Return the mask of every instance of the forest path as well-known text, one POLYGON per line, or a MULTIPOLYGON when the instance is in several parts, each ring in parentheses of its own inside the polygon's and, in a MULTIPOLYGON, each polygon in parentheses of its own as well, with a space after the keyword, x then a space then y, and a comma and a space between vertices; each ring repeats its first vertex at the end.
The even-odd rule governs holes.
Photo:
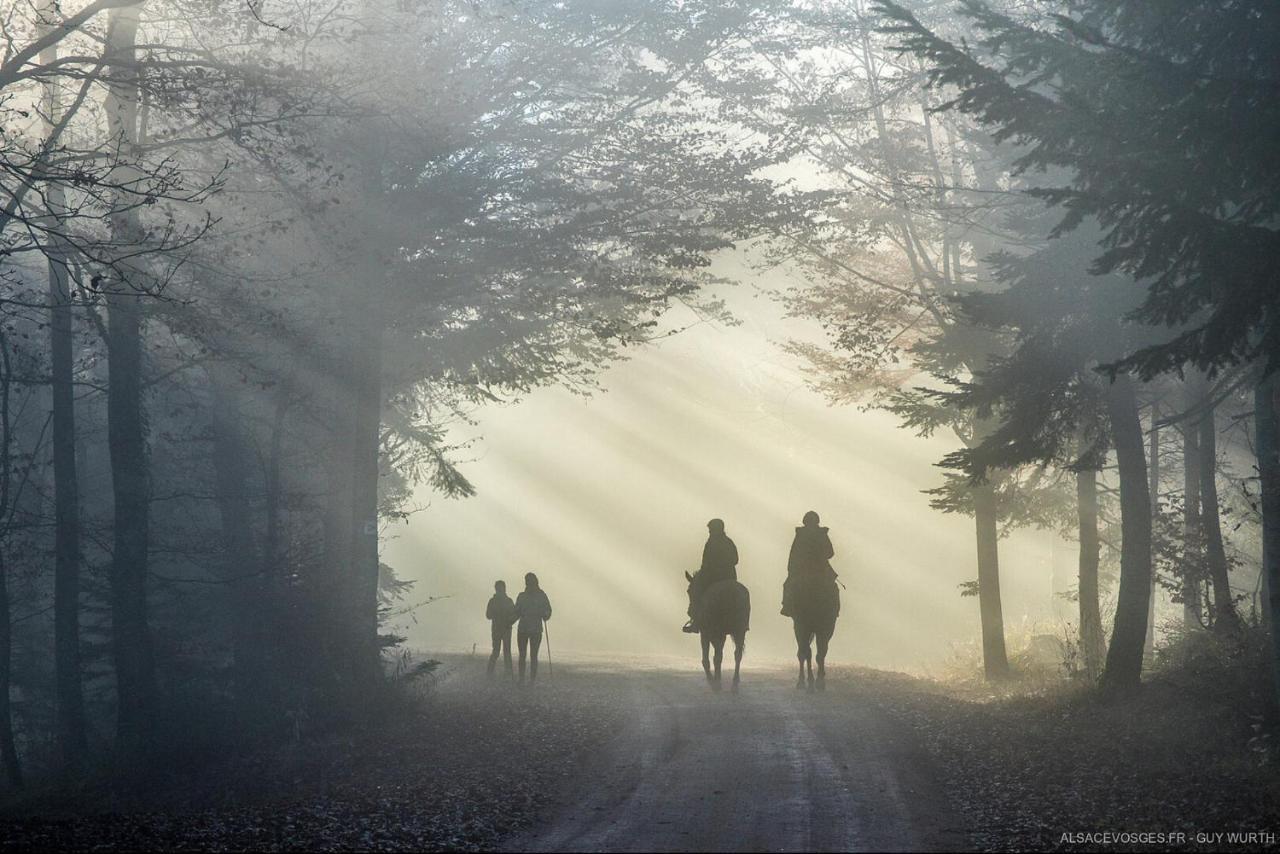
POLYGON ((793 675, 745 671, 740 694, 711 692, 700 674, 692 669, 686 674, 660 670, 633 672, 617 699, 626 705, 626 723, 617 737, 605 744, 558 797, 558 805, 543 824, 503 845, 511 851, 908 851, 964 850, 968 842, 926 755, 909 731, 860 699, 846 679, 829 679, 827 692, 812 694, 795 689, 793 675))

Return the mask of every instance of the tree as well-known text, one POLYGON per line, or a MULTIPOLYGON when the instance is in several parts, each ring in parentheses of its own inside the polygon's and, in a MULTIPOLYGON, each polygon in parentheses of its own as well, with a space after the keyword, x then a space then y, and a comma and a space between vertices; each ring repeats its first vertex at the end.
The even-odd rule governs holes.
POLYGON ((1153 333, 1124 320, 1132 293, 1122 278, 1081 276, 1082 262, 1095 247, 1096 233, 1082 227, 1068 236, 1048 241, 1018 257, 1008 253, 992 259, 996 277, 1008 286, 1003 292, 970 295, 963 300, 964 310, 977 322, 1013 331, 1016 342, 1008 355, 993 360, 989 368, 950 390, 932 392, 940 405, 974 410, 979 417, 993 418, 997 426, 978 444, 945 457, 944 464, 976 480, 992 469, 1033 463, 1056 464, 1077 473, 1081 535, 1081 635, 1087 651, 1096 641, 1092 625, 1096 608, 1096 547, 1096 516, 1090 505, 1089 475, 1100 468, 1109 446, 1116 450, 1121 492, 1121 591, 1103 677, 1103 684, 1122 689, 1136 685, 1140 675, 1151 591, 1151 508, 1146 458, 1135 390, 1126 374, 1106 381, 1096 371, 1153 333), (1141 495, 1143 501, 1141 518, 1133 518, 1141 495))
MULTIPOLYGON (((152 644, 148 621, 147 588, 151 507, 143 406, 143 322, 140 298, 150 291, 142 267, 128 262, 119 264, 120 279, 106 284, 108 375, 108 421, 114 507, 113 543, 111 568, 113 633, 118 702, 117 730, 120 744, 127 756, 140 753, 152 728, 156 690, 152 644)), ((109 87, 105 105, 109 138, 114 148, 116 185, 126 188, 139 179, 131 165, 137 156, 140 88, 136 40, 140 19, 139 4, 113 10, 109 18, 106 53, 109 87)), ((143 241, 137 198, 123 189, 114 201, 110 221, 113 237, 124 246, 137 245, 143 241)))
MULTIPOLYGON (((865 3, 853 3, 833 8, 807 9, 790 16, 765 45, 763 60, 746 64, 723 88, 735 96, 731 115, 761 133, 798 142, 797 161, 813 168, 826 193, 818 229, 783 231, 769 241, 769 262, 785 264, 809 282, 783 296, 790 314, 819 321, 826 334, 826 345, 793 341, 786 346, 809 368, 812 385, 835 403, 857 402, 891 409, 921 435, 944 430, 966 446, 977 442, 989 427, 968 412, 939 407, 909 387, 922 374, 941 384, 971 374, 1004 345, 989 329, 973 327, 954 307, 953 296, 993 287, 982 260, 1012 236, 1003 219, 1024 202, 1009 190, 1005 153, 992 145, 988 137, 956 115, 936 113, 916 62, 890 51, 865 3)), ((986 674, 995 679, 1009 673, 1000 591, 999 538, 1013 526, 1039 520, 1020 509, 1045 503, 1023 492, 1029 483, 1048 486, 1033 473, 1025 478, 1001 471, 990 483, 951 479, 932 495, 934 508, 973 516, 978 581, 965 589, 977 591, 986 674)))
MULTIPOLYGON (((79 487, 77 474, 74 387, 74 332, 70 254, 57 223, 67 212, 65 187, 56 180, 50 181, 43 194, 48 208, 48 301, 52 398, 52 446, 55 501, 55 652, 60 746, 63 765, 73 768, 83 763, 88 753, 80 659, 80 535, 79 487)), ((44 79, 46 139, 51 139, 63 118, 62 95, 55 79, 44 79)), ((41 11, 39 35, 46 38, 56 20, 56 6, 48 1, 41 11)), ((49 68, 57 61, 58 44, 52 41, 39 53, 39 62, 49 68)))
MULTIPOLYGON (((11 697, 12 673, 12 629, 8 575, 9 569, 4 553, 4 544, 0 541, 0 762, 3 766, 9 785, 21 788, 24 778, 15 740, 11 697)), ((13 430, 10 405, 12 380, 13 380, 8 337, 0 333, 0 399, 0 477, 0 517, 7 529, 11 511, 13 462, 12 458, 13 430)))
POLYGON ((1206 401, 1196 427, 1198 431, 1198 478, 1200 486, 1200 517, 1206 549, 1206 556, 1214 597, 1214 627, 1218 632, 1231 633, 1239 630, 1240 625, 1230 584, 1228 561, 1224 545, 1219 512, 1219 499, 1217 487, 1217 471, 1218 465, 1216 407, 1211 401, 1206 401))
MULTIPOLYGON (((1093 217, 1104 231, 1102 244, 1091 266, 1095 273, 1122 272, 1143 282, 1131 319, 1169 333, 1117 356, 1112 371, 1135 370, 1143 379, 1190 364, 1204 370, 1261 358, 1265 374, 1272 370, 1280 344, 1273 320, 1278 295, 1272 277, 1280 247, 1274 228, 1280 170, 1253 142, 1275 137, 1280 118, 1269 89, 1276 76, 1273 46, 1280 31, 1280 11, 1250 3, 1151 5, 1133 2, 1083 2, 1060 14, 1022 21, 970 0, 960 7, 982 36, 973 49, 942 39, 901 6, 885 1, 879 5, 902 48, 928 61, 931 83, 956 92, 947 106, 973 116, 994 130, 995 137, 1022 145, 1021 170, 1066 170, 1065 185, 1041 188, 1036 194, 1066 211, 1058 235, 1093 217), (1205 161, 1220 168, 1202 170, 1205 161)), ((1267 566, 1268 579, 1280 576, 1280 566, 1267 566)))

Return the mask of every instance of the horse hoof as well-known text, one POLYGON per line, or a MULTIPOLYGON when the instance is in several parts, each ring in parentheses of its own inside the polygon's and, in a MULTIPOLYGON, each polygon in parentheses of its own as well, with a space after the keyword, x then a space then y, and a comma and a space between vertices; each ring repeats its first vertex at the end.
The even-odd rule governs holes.
POLYGON ((736 678, 732 683, 731 688, 732 693, 736 694, 739 693, 740 687, 739 682, 736 678))
POLYGON ((803 690, 806 686, 805 680, 802 677, 796 684, 796 690, 803 690))
POLYGON ((825 679, 819 679, 816 683, 816 690, 819 692, 825 692, 825 679))

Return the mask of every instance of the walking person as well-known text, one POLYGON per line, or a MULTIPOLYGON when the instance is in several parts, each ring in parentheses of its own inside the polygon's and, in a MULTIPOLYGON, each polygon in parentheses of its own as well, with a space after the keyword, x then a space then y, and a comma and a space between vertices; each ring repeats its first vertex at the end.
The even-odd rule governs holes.
POLYGON ((513 668, 511 648, 512 629, 516 619, 516 605, 507 595, 505 581, 497 580, 494 586, 495 592, 487 604, 485 616, 491 623, 492 652, 488 662, 487 673, 490 678, 494 677, 497 660, 501 652, 504 659, 505 671, 508 679, 513 679, 513 668))
POLYGON ((543 636, 543 623, 551 618, 552 612, 549 600, 545 592, 540 588, 537 576, 530 572, 525 575, 526 588, 518 596, 515 603, 515 609, 518 622, 517 631, 517 642, 519 654, 519 683, 524 685, 526 669, 526 655, 528 655, 528 667, 530 685, 536 680, 538 667, 538 654, 543 636))

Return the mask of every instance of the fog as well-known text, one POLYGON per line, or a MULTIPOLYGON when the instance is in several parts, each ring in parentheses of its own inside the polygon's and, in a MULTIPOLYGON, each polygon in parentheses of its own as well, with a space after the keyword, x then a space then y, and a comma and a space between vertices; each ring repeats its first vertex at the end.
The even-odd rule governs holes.
MULTIPOLYGON (((170 848, 482 848, 674 850, 685 824, 694 849, 863 850, 872 839, 953 849, 945 785, 1039 776, 973 812, 995 827, 1032 827, 1065 803, 1130 803, 1106 787, 1175 792, 1150 806, 1151 827, 1186 803, 1209 802, 1219 825, 1255 823, 1220 778, 1255 797, 1280 758, 1280 337, 1279 4, 1055 0, 9 0, 0 6, 0 828, 6 810, 124 813, 285 804, 269 821, 171 820, 170 848), (568 778, 617 782, 554 834, 518 840, 568 778), (551 662, 592 662, 547 686, 551 662), (1116 744, 1129 749, 1155 784, 1132 777, 1116 744)), ((18 845, 101 848, 89 824, 29 829, 18 845)), ((1062 827, 1119 826, 1115 815, 1063 818, 1062 827)))
MULTIPOLYGON (((687 604, 683 571, 697 571, 709 518, 722 517, 742 556, 737 573, 752 593, 751 659, 778 662, 795 656, 790 622, 777 613, 793 532, 805 510, 816 509, 830 530, 842 583, 842 617, 831 647, 836 659, 874 666, 938 672, 956 656, 972 662, 977 639, 975 598, 961 598, 957 585, 976 577, 972 519, 933 511, 922 491, 938 484, 936 460, 956 446, 942 434, 925 441, 900 428, 893 414, 854 406, 831 406, 807 385, 802 365, 778 346, 787 339, 818 336, 814 323, 786 317, 773 295, 792 284, 781 274, 756 276, 737 257, 719 261, 744 279, 724 294, 739 326, 700 321, 686 312, 669 319, 678 334, 637 350, 601 376, 602 390, 587 399, 557 388, 539 391, 516 405, 481 409, 467 473, 479 492, 474 498, 449 502, 422 490, 414 497, 423 509, 389 528, 384 558, 402 577, 417 581, 410 604, 430 596, 445 597, 395 620, 393 628, 426 653, 487 650, 489 627, 482 614, 497 578, 518 591, 523 573, 534 570, 553 602, 553 649, 588 654, 696 656, 697 640, 679 632, 687 604)), ((1071 604, 1055 594, 1071 589, 1075 545, 1037 531, 1016 531, 1001 543, 1002 588, 1011 635, 1061 634, 1069 628, 1071 604)))

